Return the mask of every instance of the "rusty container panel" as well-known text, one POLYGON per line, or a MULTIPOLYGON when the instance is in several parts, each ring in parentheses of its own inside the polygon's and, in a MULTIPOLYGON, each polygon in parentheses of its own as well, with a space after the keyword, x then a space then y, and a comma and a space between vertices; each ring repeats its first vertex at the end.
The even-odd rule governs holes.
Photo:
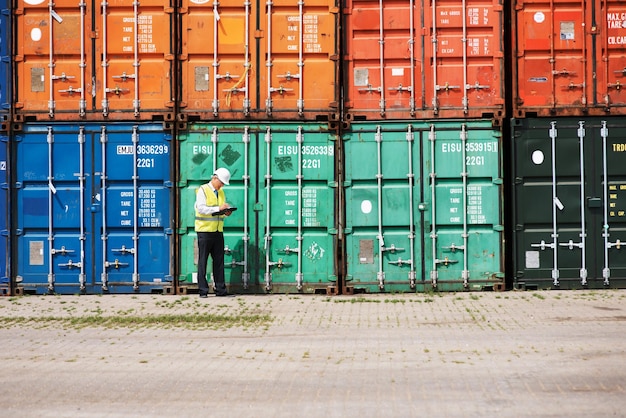
POLYGON ((515 117, 556 116, 574 116, 626 114, 626 95, 621 88, 626 76, 626 52, 624 46, 626 38, 626 30, 623 26, 626 21, 626 9, 616 2, 600 1, 585 1, 581 2, 563 1, 534 1, 517 2, 514 13, 513 48, 516 53, 513 64, 513 113, 515 117))
POLYGON ((502 5, 500 1, 470 1, 463 3, 440 0, 423 5, 412 2, 375 2, 352 0, 347 2, 345 17, 346 39, 345 81, 346 107, 349 116, 355 120, 374 119, 399 119, 435 117, 454 118, 502 118, 504 114, 504 67, 502 5))
POLYGON ((204 3, 185 1, 179 11, 181 40, 179 97, 181 118, 195 120, 206 118, 216 119, 273 118, 277 120, 312 119, 335 112, 339 95, 337 40, 337 10, 332 0, 320 0, 298 3, 283 1, 265 3, 245 3, 228 0, 217 3, 204 3))
POLYGON ((89 2, 78 5, 74 1, 62 0, 51 3, 39 0, 21 3, 13 12, 13 21, 16 28, 15 71, 15 122, 26 122, 41 120, 166 120, 173 111, 172 55, 173 41, 172 8, 154 0, 134 4, 114 0, 95 6, 89 2))

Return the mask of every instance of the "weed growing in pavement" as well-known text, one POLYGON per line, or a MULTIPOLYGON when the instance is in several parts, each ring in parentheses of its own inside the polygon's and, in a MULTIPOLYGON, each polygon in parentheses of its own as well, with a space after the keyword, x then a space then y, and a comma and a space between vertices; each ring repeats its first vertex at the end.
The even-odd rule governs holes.
POLYGON ((119 316, 111 316, 91 315, 76 317, 43 316, 35 317, 8 317, 0 316, 0 328, 14 327, 55 328, 60 327, 65 329, 70 328, 76 329, 89 328, 123 328, 134 329, 151 328, 168 329, 183 328, 196 330, 211 329, 226 329, 236 327, 259 327, 268 326, 272 321, 271 315, 227 315, 201 314, 181 314, 137 315, 131 314, 119 316))

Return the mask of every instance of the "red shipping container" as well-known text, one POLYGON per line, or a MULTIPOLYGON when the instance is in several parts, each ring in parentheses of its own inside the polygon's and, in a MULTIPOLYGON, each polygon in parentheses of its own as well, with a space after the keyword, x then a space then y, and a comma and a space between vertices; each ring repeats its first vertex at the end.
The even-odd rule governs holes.
POLYGON ((279 120, 327 118, 336 111, 339 94, 338 74, 337 33, 338 11, 332 0, 317 0, 298 3, 286 0, 252 3, 230 0, 215 2, 183 0, 183 5, 179 10, 181 34, 180 75, 180 118, 185 119, 274 119, 279 120))
POLYGON ((597 115, 616 114, 626 114, 626 93, 622 89, 626 76, 626 7, 619 1, 538 1, 517 1, 514 12, 513 54, 513 111, 515 117, 597 115))
POLYGON ((345 108, 349 119, 364 119, 451 118, 488 118, 501 119, 504 115, 504 65, 502 9, 500 0, 471 0, 463 1, 439 0, 421 4, 414 1, 385 1, 347 0, 345 13, 346 42, 345 71, 345 108))
POLYGON ((172 80, 173 56, 173 8, 163 5, 163 1, 151 0, 134 3, 121 0, 111 0, 95 6, 90 2, 78 4, 74 1, 58 0, 52 3, 42 0, 30 0, 19 4, 13 12, 16 31, 15 74, 16 84, 14 102, 16 122, 36 119, 71 120, 148 120, 172 118, 174 93, 172 80))

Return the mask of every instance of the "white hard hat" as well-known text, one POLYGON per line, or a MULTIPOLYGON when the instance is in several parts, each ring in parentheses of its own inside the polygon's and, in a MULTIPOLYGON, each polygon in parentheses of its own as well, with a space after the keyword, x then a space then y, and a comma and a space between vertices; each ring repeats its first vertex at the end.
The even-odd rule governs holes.
POLYGON ((218 168, 214 173, 214 174, 220 181, 226 185, 229 185, 229 183, 231 175, 229 170, 225 168, 218 168))

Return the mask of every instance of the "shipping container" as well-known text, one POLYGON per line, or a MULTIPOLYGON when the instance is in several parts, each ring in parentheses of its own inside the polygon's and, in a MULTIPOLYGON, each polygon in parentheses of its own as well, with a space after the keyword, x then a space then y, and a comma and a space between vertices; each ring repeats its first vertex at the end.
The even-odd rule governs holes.
POLYGON ((9 137, 5 134, 0 134, 0 254, 4 254, 0 259, 0 295, 6 295, 11 293, 11 263, 10 248, 11 250, 9 228, 10 222, 9 193, 9 176, 8 155, 9 137))
POLYGON ((626 79, 626 21, 623 3, 613 0, 572 2, 563 0, 552 1, 540 0, 525 1, 519 0, 514 6, 513 53, 513 116, 519 118, 553 117, 560 116, 626 115, 626 92, 622 88, 626 79))
POLYGON ((338 21, 339 12, 334 0, 313 0, 299 3, 285 0, 251 3, 231 0, 215 2, 183 0, 179 12, 181 50, 178 57, 180 78, 179 117, 183 120, 226 119, 327 120, 338 111, 339 90, 338 21))
POLYGON ((504 257, 503 198, 501 164, 501 128, 493 127, 491 121, 424 121, 419 122, 353 123, 350 131, 343 135, 345 159, 345 234, 346 284, 356 292, 401 292, 438 290, 445 291, 480 290, 489 289, 504 290, 504 257))
POLYGON ((93 293, 159 293, 173 289, 173 199, 171 134, 163 129, 162 124, 111 123, 105 124, 59 124, 30 123, 22 125, 20 131, 14 133, 12 156, 15 166, 12 206, 15 228, 13 232, 16 280, 27 294, 56 293, 60 294, 93 293))
POLYGON ((10 121, 11 101, 12 86, 11 81, 11 47, 12 43, 11 22, 11 15, 10 2, 7 0, 0 0, 0 130, 4 131, 8 130, 6 124, 10 121))
POLYGON ((623 161, 626 154, 626 124, 622 117, 608 118, 555 118, 515 119, 512 126, 513 168, 514 250, 514 287, 521 289, 568 289, 624 287, 626 283, 626 253, 620 249, 626 237, 626 166, 623 161))
POLYGON ((505 106, 504 77, 504 29, 502 0, 468 0, 463 2, 444 0, 428 2, 347 0, 344 13, 344 82, 346 118, 354 120, 451 118, 487 118, 499 121, 504 115, 505 106))
MULTIPOLYGON (((225 187, 227 201, 239 209, 224 221, 226 284, 231 291, 239 293, 326 293, 328 287, 336 283, 336 209, 335 154, 336 135, 328 130, 327 124, 311 123, 283 123, 242 124, 238 123, 188 123, 188 130, 179 134, 178 200, 179 204, 179 247, 180 271, 177 293, 197 293, 197 238, 194 228, 194 205, 197 187, 210 180, 216 167, 227 167, 231 173, 230 185, 225 187)), ((209 257, 209 273, 212 264, 209 257)))
POLYGON ((16 39, 14 55, 15 67, 15 121, 24 122, 53 120, 57 121, 96 120, 173 120, 174 106, 173 76, 174 20, 173 7, 159 0, 132 2, 117 0, 99 3, 88 2, 79 4, 74 1, 60 0, 53 3, 42 0, 33 0, 26 2, 20 2, 13 12, 16 39))

